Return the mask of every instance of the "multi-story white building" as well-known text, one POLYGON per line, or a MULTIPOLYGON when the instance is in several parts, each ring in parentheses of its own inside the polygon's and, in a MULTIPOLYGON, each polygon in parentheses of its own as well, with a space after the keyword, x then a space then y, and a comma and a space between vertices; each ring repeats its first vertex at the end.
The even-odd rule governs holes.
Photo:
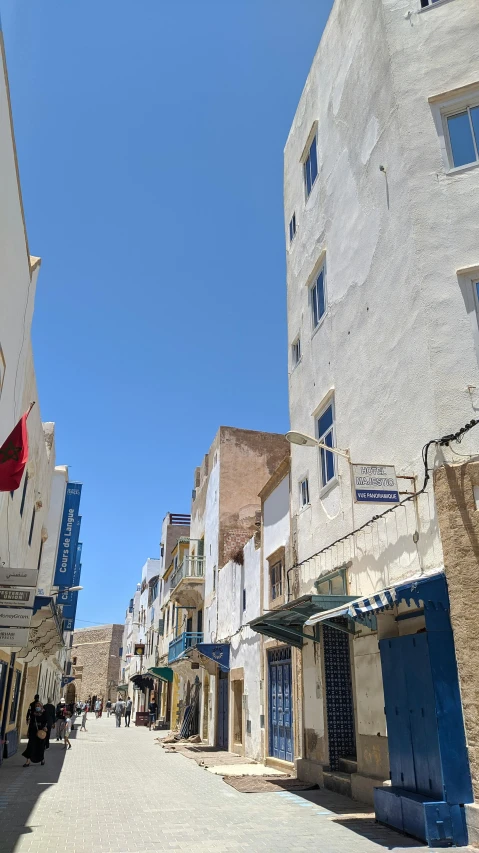
MULTIPOLYGON (((446 560, 440 533, 455 523, 465 529, 451 484, 461 482, 450 463, 460 462, 469 485, 460 492, 471 525, 475 469, 466 466, 479 450, 479 429, 467 431, 460 446, 453 440, 447 448, 433 441, 455 433, 476 417, 479 390, 479 84, 477 3, 473 0, 374 0, 336 0, 312 65, 285 148, 285 204, 291 429, 323 442, 323 448, 292 445, 291 468, 292 563, 284 578, 291 602, 303 600, 296 626, 301 638, 304 681, 304 752, 297 770, 307 778, 374 802, 379 817, 411 832, 410 809, 415 796, 421 804, 414 831, 434 843, 440 830, 430 815, 429 801, 442 801, 449 839, 462 842, 463 804, 473 800, 454 650, 455 638, 463 695, 472 677, 460 627, 465 602, 455 598, 460 561, 451 554, 446 560), (396 467, 400 500, 418 491, 419 495, 381 517, 391 504, 354 500, 351 463, 396 467), (391 606, 381 611, 385 599, 360 604, 367 617, 359 622, 351 599, 369 596, 390 589, 391 606), (396 684, 409 679, 404 717, 397 710, 396 684), (440 678, 447 682, 451 702, 446 722, 441 714, 440 678), (425 471, 435 468, 436 498, 441 489, 440 513, 425 471), (426 748, 419 730, 425 716, 431 739, 426 748), (446 756, 449 737, 454 737, 455 765, 446 756), (419 698, 418 684, 428 683, 427 694, 419 698), (348 451, 343 457, 327 450, 328 446, 348 451), (380 787, 392 774, 392 788, 380 787), (423 773, 425 748, 429 770, 423 773)), ((470 765, 478 797, 477 716, 468 706, 466 718, 470 765)), ((472 805, 465 808, 471 833, 477 820, 472 805)), ((476 552, 472 573, 478 580, 476 552)))
POLYGON ((44 565, 43 554, 56 540, 55 532, 49 525, 51 483, 55 464, 54 423, 42 423, 31 343, 31 327, 40 259, 30 255, 26 231, 16 153, 3 39, 0 30, 0 246, 0 447, 24 413, 34 404, 27 421, 29 456, 20 486, 16 491, 0 493, 0 566, 2 570, 2 605, 9 604, 6 596, 12 593, 11 582, 30 589, 28 605, 22 611, 3 608, 0 647, 0 762, 16 751, 26 705, 37 691, 44 702, 49 696, 57 699, 60 689, 64 651, 61 611, 51 595, 51 585, 39 581, 39 573, 44 565), (13 646, 13 635, 20 640, 22 633, 24 642, 13 646))

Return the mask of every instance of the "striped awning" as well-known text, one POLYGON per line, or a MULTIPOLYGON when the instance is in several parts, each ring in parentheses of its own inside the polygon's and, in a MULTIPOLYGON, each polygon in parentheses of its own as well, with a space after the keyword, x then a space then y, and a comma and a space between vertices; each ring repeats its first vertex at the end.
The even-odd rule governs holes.
POLYGON ((369 614, 373 615, 378 612, 382 612, 391 608, 402 600, 414 600, 416 604, 421 597, 421 591, 426 584, 430 585, 436 578, 443 578, 443 571, 435 571, 418 577, 414 577, 400 582, 396 585, 367 597, 356 599, 341 607, 315 613, 306 621, 304 625, 313 625, 339 617, 344 617, 361 620, 369 614))

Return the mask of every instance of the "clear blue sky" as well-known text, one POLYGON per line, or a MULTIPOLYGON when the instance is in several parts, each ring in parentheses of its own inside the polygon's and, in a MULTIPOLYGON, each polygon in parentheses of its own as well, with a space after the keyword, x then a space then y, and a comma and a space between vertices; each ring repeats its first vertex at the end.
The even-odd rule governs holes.
POLYGON ((166 511, 189 512, 193 474, 221 424, 279 432, 288 429, 286 312, 282 180, 282 152, 294 112, 331 5, 329 0, 89 0, 0 0, 30 251, 42 258, 34 317, 33 336, 42 418, 56 422, 57 464, 69 464, 71 478, 83 482, 82 513, 83 571, 77 623, 121 621, 146 557, 158 555, 161 521, 166 511))

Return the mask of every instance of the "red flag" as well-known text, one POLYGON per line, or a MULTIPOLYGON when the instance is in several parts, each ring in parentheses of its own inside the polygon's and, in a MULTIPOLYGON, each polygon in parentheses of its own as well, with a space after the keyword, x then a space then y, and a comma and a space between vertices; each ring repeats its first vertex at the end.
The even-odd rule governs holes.
POLYGON ((13 491, 18 489, 22 479, 23 473, 28 457, 28 438, 26 422, 32 406, 30 406, 29 410, 24 414, 0 448, 0 491, 13 491))

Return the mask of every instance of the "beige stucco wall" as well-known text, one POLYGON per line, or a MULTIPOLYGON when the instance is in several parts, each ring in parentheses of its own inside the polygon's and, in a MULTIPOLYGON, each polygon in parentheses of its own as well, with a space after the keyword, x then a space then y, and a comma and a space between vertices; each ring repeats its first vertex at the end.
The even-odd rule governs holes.
POLYGON ((95 628, 80 629, 74 632, 72 648, 72 660, 76 657, 76 664, 72 670, 76 677, 76 698, 82 700, 94 695, 107 699, 111 682, 115 683, 110 689, 110 698, 116 699, 115 687, 118 683, 119 651, 122 641, 123 625, 106 625, 95 628))
POLYGON ((251 536, 255 530, 255 513, 261 509, 259 493, 289 452, 289 445, 284 435, 221 427, 219 509, 220 520, 219 539, 219 567, 223 566, 251 536))
POLYGON ((475 800, 479 801, 479 631, 474 605, 479 585, 479 516, 474 497, 474 487, 479 487, 479 462, 470 462, 463 464, 441 466, 434 472, 434 487, 444 554, 444 562, 450 598, 451 618, 454 635, 466 734, 475 800))

